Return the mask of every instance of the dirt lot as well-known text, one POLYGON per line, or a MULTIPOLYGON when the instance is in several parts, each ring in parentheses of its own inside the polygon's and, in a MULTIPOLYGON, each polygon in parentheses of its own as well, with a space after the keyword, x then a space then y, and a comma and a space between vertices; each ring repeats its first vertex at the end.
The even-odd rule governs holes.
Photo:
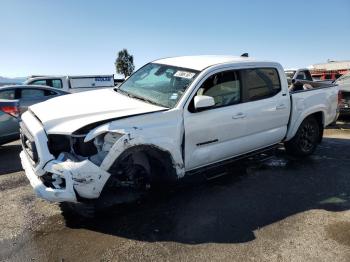
POLYGON ((256 261, 350 261, 350 124, 339 122, 337 126, 326 130, 324 140, 314 155, 309 159, 299 160, 286 156, 283 150, 278 150, 277 155, 261 161, 246 161, 232 166, 230 175, 194 186, 181 187, 165 194, 154 194, 140 203, 114 208, 92 221, 70 216, 63 216, 58 206, 38 199, 34 196, 25 176, 21 169, 18 157, 20 146, 17 142, 0 147, 0 261, 11 261, 155 261, 201 261, 205 260, 256 261))

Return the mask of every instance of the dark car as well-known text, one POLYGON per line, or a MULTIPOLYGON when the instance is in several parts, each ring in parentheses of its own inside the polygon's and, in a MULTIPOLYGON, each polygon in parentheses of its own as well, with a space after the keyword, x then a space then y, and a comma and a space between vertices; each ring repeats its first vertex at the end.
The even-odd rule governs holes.
POLYGON ((13 141, 19 138, 19 127, 18 118, 20 114, 27 110, 29 106, 58 96, 64 95, 69 93, 63 91, 48 87, 43 86, 25 85, 16 85, 12 86, 6 86, 0 87, 0 145, 13 141))

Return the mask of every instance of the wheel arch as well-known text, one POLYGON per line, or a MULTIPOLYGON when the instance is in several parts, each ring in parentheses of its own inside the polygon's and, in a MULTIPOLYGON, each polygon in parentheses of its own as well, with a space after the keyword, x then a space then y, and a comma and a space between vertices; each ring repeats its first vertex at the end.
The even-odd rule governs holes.
POLYGON ((288 141, 292 139, 296 134, 299 128, 303 121, 309 117, 315 117, 316 120, 319 125, 320 131, 319 142, 323 141, 322 140, 325 123, 325 113, 322 109, 310 112, 309 112, 304 115, 299 117, 299 118, 291 128, 286 137, 285 141, 288 141))
POLYGON ((170 152, 162 149, 154 145, 135 145, 128 148, 114 160, 108 171, 112 176, 116 171, 116 169, 121 161, 123 161, 131 155, 135 160, 135 162, 145 167, 145 169, 149 171, 151 178, 152 182, 172 182, 177 181, 178 177, 176 169, 176 164, 170 152))

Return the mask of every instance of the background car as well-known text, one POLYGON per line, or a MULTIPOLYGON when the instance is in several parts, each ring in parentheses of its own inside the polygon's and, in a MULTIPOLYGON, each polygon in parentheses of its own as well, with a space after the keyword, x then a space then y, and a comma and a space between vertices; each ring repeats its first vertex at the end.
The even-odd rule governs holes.
POLYGON ((339 86, 340 93, 341 91, 340 96, 339 107, 340 115, 350 115, 350 73, 348 73, 335 80, 337 81, 333 82, 339 86))
POLYGON ((58 96, 64 95, 69 93, 49 87, 33 85, 15 85, 13 86, 8 86, 0 87, 0 145, 13 141, 19 138, 19 125, 17 117, 28 109, 29 106, 58 96))

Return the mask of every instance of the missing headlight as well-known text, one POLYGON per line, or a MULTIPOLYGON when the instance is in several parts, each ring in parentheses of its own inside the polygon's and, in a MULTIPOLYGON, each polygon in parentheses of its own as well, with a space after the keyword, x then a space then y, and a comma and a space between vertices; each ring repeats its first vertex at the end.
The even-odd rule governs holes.
POLYGON ((94 164, 99 165, 101 164, 103 160, 111 149, 114 144, 124 135, 120 133, 108 133, 99 136, 94 139, 94 145, 98 152, 94 155, 89 158, 94 164))

